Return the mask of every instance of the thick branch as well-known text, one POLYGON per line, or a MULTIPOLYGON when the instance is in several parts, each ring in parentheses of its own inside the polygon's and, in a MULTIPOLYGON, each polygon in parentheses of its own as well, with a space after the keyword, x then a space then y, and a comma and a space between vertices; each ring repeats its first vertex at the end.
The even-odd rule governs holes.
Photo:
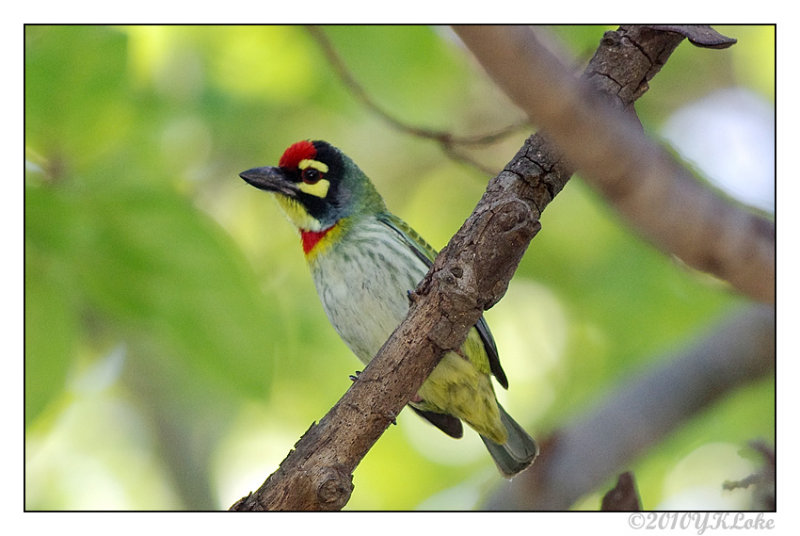
MULTIPOLYGON (((774 303, 775 281, 774 224, 726 201, 693 178, 688 171, 657 145, 642 134, 640 125, 594 96, 588 85, 580 83, 536 38, 530 28, 518 26, 466 26, 455 28, 459 35, 498 84, 543 130, 587 180, 599 190, 636 229, 667 253, 676 255, 693 267, 713 274, 729 282, 742 293, 765 303, 774 303)), ((607 47, 623 46, 626 40, 637 40, 659 30, 638 28, 635 35, 626 31, 608 33, 603 40, 607 47)), ((629 60, 658 64, 664 60, 643 51, 632 51, 629 60)), ((587 71, 589 77, 608 76, 611 83, 616 82, 616 72, 594 73, 587 71)), ((648 85, 646 77, 634 91, 644 91, 648 85)))
MULTIPOLYGON (((529 243, 540 227, 538 220, 542 211, 569 179, 569 171, 541 136, 532 136, 502 172, 490 182, 474 212, 442 251, 415 293, 408 315, 343 397, 318 424, 312 425, 281 465, 258 490, 233 505, 234 510, 278 510, 339 509, 346 503, 352 490, 351 473, 369 449, 419 388, 445 351, 459 347, 484 310, 499 301, 529 243)), ((650 38, 610 49, 604 40, 588 69, 593 73, 615 72, 614 98, 627 105, 642 94, 641 83, 654 75, 683 37, 668 33, 650 32, 650 38), (624 69, 620 64, 630 61, 620 50, 641 49, 647 58, 658 58, 658 62, 640 60, 624 69)), ((599 91, 608 91, 604 86, 598 85, 599 91)))
POLYGON ((739 387, 774 373, 775 359, 775 312, 766 306, 754 306, 727 320, 712 333, 681 354, 667 359, 624 385, 575 421, 554 434, 544 443, 541 455, 534 466, 500 489, 490 501, 489 508, 532 510, 566 510, 582 496, 595 490, 615 474, 627 468, 640 455, 690 418, 739 387))

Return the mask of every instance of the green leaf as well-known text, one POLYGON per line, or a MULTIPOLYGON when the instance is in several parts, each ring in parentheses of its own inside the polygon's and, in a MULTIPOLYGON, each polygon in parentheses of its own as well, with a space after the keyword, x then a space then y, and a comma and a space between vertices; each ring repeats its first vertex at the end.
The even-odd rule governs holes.
POLYGON ((25 60, 25 113, 26 139, 35 141, 36 150, 50 152, 65 160, 64 165, 78 167, 92 162, 116 148, 129 133, 127 128, 130 124, 132 98, 126 76, 126 37, 115 28, 106 26, 28 26, 25 30, 26 49, 25 60))
POLYGON ((270 376, 272 357, 269 353, 271 342, 271 326, 279 325, 265 304, 257 282, 232 241, 208 218, 175 193, 134 187, 111 187, 93 191, 84 200, 84 215, 80 264, 84 288, 93 303, 129 327, 170 345, 192 374, 201 374, 244 392, 263 397, 270 376))
POLYGON ((75 314, 68 291, 63 284, 64 280, 57 270, 53 270, 47 258, 29 249, 26 255, 25 300, 25 426, 29 425, 44 411, 47 406, 63 392, 77 337, 77 326, 75 314))
POLYGON ((215 223, 176 193, 165 189, 126 186, 122 181, 104 187, 74 188, 75 179, 66 179, 67 185, 26 187, 26 248, 39 255, 26 263, 26 305, 28 384, 31 389, 32 416, 45 402, 41 391, 52 392, 52 384, 63 377, 63 369, 52 366, 57 358, 68 364, 71 358, 67 343, 75 334, 65 326, 73 326, 81 308, 87 308, 116 331, 119 338, 142 337, 156 346, 163 358, 180 360, 180 374, 207 379, 245 395, 264 396, 271 376, 273 331, 280 329, 281 321, 265 302, 257 281, 234 243, 215 223), (56 282, 48 281, 39 266, 46 262, 60 267, 61 278, 56 282), (72 289, 77 303, 70 303, 64 296, 72 289))

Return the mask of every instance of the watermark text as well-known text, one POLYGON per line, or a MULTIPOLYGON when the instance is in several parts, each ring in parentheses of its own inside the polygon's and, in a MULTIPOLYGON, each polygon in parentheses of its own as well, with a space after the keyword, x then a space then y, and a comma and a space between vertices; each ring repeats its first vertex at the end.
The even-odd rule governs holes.
POLYGON ((706 531, 725 530, 771 530, 775 528, 775 520, 762 513, 728 512, 636 512, 628 515, 628 523, 631 528, 638 530, 690 530, 695 532, 698 536, 703 535, 706 531))

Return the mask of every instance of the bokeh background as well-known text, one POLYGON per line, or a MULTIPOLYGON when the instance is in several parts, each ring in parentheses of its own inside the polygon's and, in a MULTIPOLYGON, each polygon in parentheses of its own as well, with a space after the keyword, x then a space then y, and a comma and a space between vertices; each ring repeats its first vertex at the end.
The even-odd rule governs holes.
MULTIPOLYGON (((476 205, 490 176, 467 162, 448 157, 435 142, 397 129, 367 107, 338 76, 314 36, 299 26, 26 26, 25 31, 25 508, 33 510, 204 510, 225 508, 263 483, 313 421, 320 419, 350 385, 349 375, 362 367, 327 323, 303 259, 298 237, 269 196, 246 185, 237 173, 253 166, 275 164, 285 147, 301 138, 324 139, 342 148, 371 176, 391 208, 440 249, 476 205)), ((660 357, 683 347, 747 303, 720 282, 658 252, 634 233, 577 176, 544 212, 541 231, 521 263, 505 298, 487 313, 511 385, 500 401, 536 437, 542 438, 583 413, 635 373, 658 363, 660 357)), ((771 218, 774 207, 774 27, 737 26, 716 28, 740 42, 728 50, 705 50, 682 44, 636 106, 647 131, 684 156, 700 177, 771 218)), ((491 83, 447 27, 338 26, 322 28, 335 50, 375 103, 406 124, 466 135, 487 133, 519 122, 523 117, 491 83)), ((723 491, 722 481, 742 479, 760 466, 747 441, 774 442, 775 383, 770 377, 740 388, 698 415, 632 464, 644 508, 747 508, 753 498, 744 490, 723 491)), ((356 469, 350 510, 478 509, 502 480, 474 432, 453 441, 409 412, 403 412, 356 469)), ((540 33, 579 70, 588 60, 608 26, 542 27, 540 33)), ((499 172, 534 127, 513 130, 500 142, 463 151, 486 167, 499 172)), ((573 508, 596 509, 607 486, 584 497, 573 508)))

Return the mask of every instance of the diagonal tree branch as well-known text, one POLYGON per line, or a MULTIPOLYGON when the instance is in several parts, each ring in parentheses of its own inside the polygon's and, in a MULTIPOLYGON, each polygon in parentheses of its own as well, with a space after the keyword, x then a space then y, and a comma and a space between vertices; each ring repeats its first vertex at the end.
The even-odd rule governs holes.
MULTIPOLYGON (((445 352, 458 347, 484 310, 500 299, 530 241, 540 228, 539 218, 542 211, 569 179, 569 170, 555 151, 540 135, 530 137, 502 173, 492 179, 474 212, 442 251, 414 294, 408 315, 346 393, 319 423, 311 426, 280 466, 258 490, 234 504, 232 510, 280 510, 339 509, 346 504, 352 490, 352 471, 417 390, 445 352)), ((653 76, 684 37, 675 33, 650 31, 646 32, 633 28, 619 30, 629 38, 621 45, 604 40, 586 71, 592 73, 614 73, 614 100, 627 106, 645 91, 641 83, 653 76), (630 61, 628 55, 637 56, 637 62, 630 61)))
MULTIPOLYGON (((546 134, 592 185, 599 190, 637 230, 668 254, 675 254, 689 265, 724 279, 745 295, 765 303, 774 303, 775 285, 775 232, 773 223, 730 203, 703 185, 654 142, 643 136, 638 122, 624 117, 597 96, 588 84, 581 83, 539 42, 529 28, 517 26, 462 26, 455 30, 494 79, 546 134)), ((620 47, 629 36, 620 32, 606 34, 604 42, 608 48, 620 47)), ((659 55, 631 51, 630 61, 663 62, 659 55)), ((685 32, 695 43, 708 41, 709 32, 696 31, 698 27, 689 27, 685 32)), ((616 73, 590 70, 584 75, 591 81, 603 76, 616 83, 616 73)), ((662 32, 654 27, 638 28, 638 33, 662 32)), ((645 91, 648 78, 643 78, 635 93, 645 91)), ((725 40, 717 40, 715 48, 726 45, 725 40)), ((679 27, 669 26, 670 32, 676 32, 679 27)))
POLYGON ((775 311, 765 305, 753 305, 726 319, 721 325, 680 354, 660 360, 659 364, 640 374, 605 399, 593 405, 592 409, 554 433, 543 444, 542 454, 533 467, 499 489, 489 501, 487 508, 507 510, 567 510, 581 497, 593 491, 684 422, 738 387, 766 377, 775 371, 775 311))

